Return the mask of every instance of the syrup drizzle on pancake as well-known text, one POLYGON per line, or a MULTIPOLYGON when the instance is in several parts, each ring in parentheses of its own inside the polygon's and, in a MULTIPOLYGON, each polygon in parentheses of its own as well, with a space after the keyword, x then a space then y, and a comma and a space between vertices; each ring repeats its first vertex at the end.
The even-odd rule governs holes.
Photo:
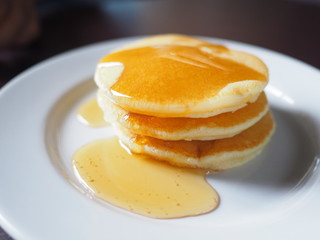
POLYGON ((116 82, 111 87, 111 94, 115 97, 130 98, 130 101, 136 101, 153 102, 163 104, 169 104, 173 102, 186 102, 202 100, 209 96, 214 96, 222 89, 231 83, 246 80, 253 80, 267 81, 267 77, 251 68, 231 60, 215 56, 206 51, 200 50, 205 47, 206 49, 215 48, 219 51, 228 51, 228 49, 218 46, 213 45, 200 47, 169 45, 163 45, 164 46, 145 47, 130 49, 112 53, 103 58, 100 62, 118 62, 124 65, 124 70, 116 82))

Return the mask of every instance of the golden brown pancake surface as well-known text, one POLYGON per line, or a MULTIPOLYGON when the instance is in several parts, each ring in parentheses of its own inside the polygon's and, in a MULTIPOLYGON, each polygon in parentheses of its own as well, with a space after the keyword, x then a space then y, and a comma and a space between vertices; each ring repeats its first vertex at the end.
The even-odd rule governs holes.
MULTIPOLYGON (((206 117, 241 108, 248 102, 257 97, 266 85, 268 80, 268 74, 265 65, 257 58, 251 55, 231 50, 224 47, 204 42, 195 46, 186 44, 188 37, 181 37, 173 44, 166 44, 164 39, 160 45, 152 45, 135 48, 129 48, 111 53, 103 58, 98 65, 95 79, 99 87, 106 92, 111 100, 128 111, 147 115, 163 117, 206 117)), ((161 37, 169 42, 168 38, 161 37)), ((143 41, 148 42, 148 38, 143 41)))
POLYGON ((191 167, 195 167, 206 168, 214 170, 224 170, 242 164, 260 152, 261 149, 266 145, 274 130, 274 122, 272 118, 271 112, 268 112, 259 122, 234 137, 223 139, 204 141, 167 141, 145 136, 133 134, 122 128, 118 129, 120 138, 129 148, 132 152, 149 155, 176 165, 191 167))
POLYGON ((119 95, 127 96, 134 101, 137 99, 148 102, 159 102, 162 104, 170 104, 176 102, 183 102, 197 100, 201 100, 206 96, 216 95, 220 90, 230 83, 246 80, 254 79, 262 81, 266 81, 266 77, 260 73, 248 67, 233 61, 211 56, 194 47, 182 46, 163 46, 159 47, 147 47, 122 51, 111 54, 103 58, 100 62, 119 62, 124 64, 124 71, 116 83, 111 87, 111 91, 115 92, 119 95))
POLYGON ((240 109, 234 112, 229 112, 206 118, 163 118, 138 114, 126 111, 111 103, 105 95, 101 92, 98 93, 99 103, 105 114, 105 119, 111 122, 116 121, 124 127, 136 134, 144 135, 166 140, 208 140, 231 137, 251 126, 261 119, 268 110, 268 104, 267 99, 264 93, 261 93, 257 100, 253 103, 249 103, 246 107, 240 109))

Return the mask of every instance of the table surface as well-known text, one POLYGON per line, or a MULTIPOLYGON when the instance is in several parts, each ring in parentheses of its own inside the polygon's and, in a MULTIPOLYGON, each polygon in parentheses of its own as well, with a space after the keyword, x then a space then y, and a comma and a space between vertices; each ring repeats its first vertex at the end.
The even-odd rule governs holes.
MULTIPOLYGON (((260 46, 294 57, 320 69, 320 5, 303 3, 292 1, 223 0, 200 1, 196 0, 189 0, 115 1, 95 1, 95 5, 91 3, 55 5, 50 8, 39 5, 39 13, 41 29, 38 37, 29 45, 0 52, 0 88, 19 73, 31 66, 45 59, 62 52, 92 43, 117 38, 140 35, 146 35, 164 33, 178 33, 228 39, 260 46)), ((0 227, 0 240, 12 239, 0 227)))

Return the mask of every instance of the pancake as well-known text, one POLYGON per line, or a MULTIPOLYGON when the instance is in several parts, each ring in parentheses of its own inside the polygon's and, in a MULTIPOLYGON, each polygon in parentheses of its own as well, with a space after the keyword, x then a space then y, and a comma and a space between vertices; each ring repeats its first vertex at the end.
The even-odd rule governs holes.
POLYGON ((163 34, 161 35, 157 35, 141 39, 133 42, 129 44, 116 49, 111 52, 112 53, 132 49, 145 47, 150 46, 160 47, 164 45, 175 45, 195 47, 200 47, 202 51, 209 53, 216 54, 220 57, 235 61, 239 63, 243 64, 265 75, 268 75, 268 70, 265 65, 261 60, 254 56, 245 52, 237 51, 238 50, 226 51, 230 49, 222 45, 213 44, 204 40, 196 38, 178 34, 163 34))
POLYGON ((268 70, 264 63, 253 55, 229 49, 225 47, 200 40, 180 35, 161 35, 155 37, 147 38, 128 45, 109 54, 102 59, 97 66, 95 74, 95 80, 99 88, 115 103, 127 111, 151 116, 171 118, 178 117, 205 118, 226 112, 234 111, 243 107, 249 102, 254 102, 268 83, 268 70))
POLYGON ((133 42, 129 44, 116 49, 111 52, 116 52, 135 48, 139 48, 148 46, 167 45, 176 45, 193 46, 197 46, 209 44, 205 41, 200 39, 184 36, 186 35, 174 34, 163 34, 161 35, 157 35, 141 39, 133 42))
POLYGON ((171 164, 186 167, 202 168, 214 171, 223 171, 244 164, 258 154, 268 142, 273 133, 275 126, 270 110, 261 120, 251 127, 237 135, 231 138, 206 141, 166 141, 150 137, 134 134, 117 124, 116 127, 119 137, 125 146, 127 146, 132 153, 145 154, 160 160, 166 161, 171 164))
POLYGON ((100 91, 98 93, 98 104, 103 111, 105 120, 111 123, 116 122, 133 133, 136 134, 148 136, 165 140, 211 140, 231 137, 250 127, 260 120, 267 112, 269 108, 267 99, 263 91, 256 101, 234 112, 223 113, 209 118, 163 118, 138 114, 136 113, 129 112, 114 104, 105 96, 104 92, 100 91))

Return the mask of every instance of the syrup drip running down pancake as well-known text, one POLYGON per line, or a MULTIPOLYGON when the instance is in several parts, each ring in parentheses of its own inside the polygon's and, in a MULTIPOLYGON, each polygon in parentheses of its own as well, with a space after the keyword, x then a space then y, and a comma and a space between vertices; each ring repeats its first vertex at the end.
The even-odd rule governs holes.
POLYGON ((103 116, 104 114, 100 108, 97 103, 97 99, 96 98, 88 100, 79 107, 77 111, 77 116, 80 122, 81 122, 85 125, 92 127, 100 127, 108 125, 109 124, 105 121, 103 116))

